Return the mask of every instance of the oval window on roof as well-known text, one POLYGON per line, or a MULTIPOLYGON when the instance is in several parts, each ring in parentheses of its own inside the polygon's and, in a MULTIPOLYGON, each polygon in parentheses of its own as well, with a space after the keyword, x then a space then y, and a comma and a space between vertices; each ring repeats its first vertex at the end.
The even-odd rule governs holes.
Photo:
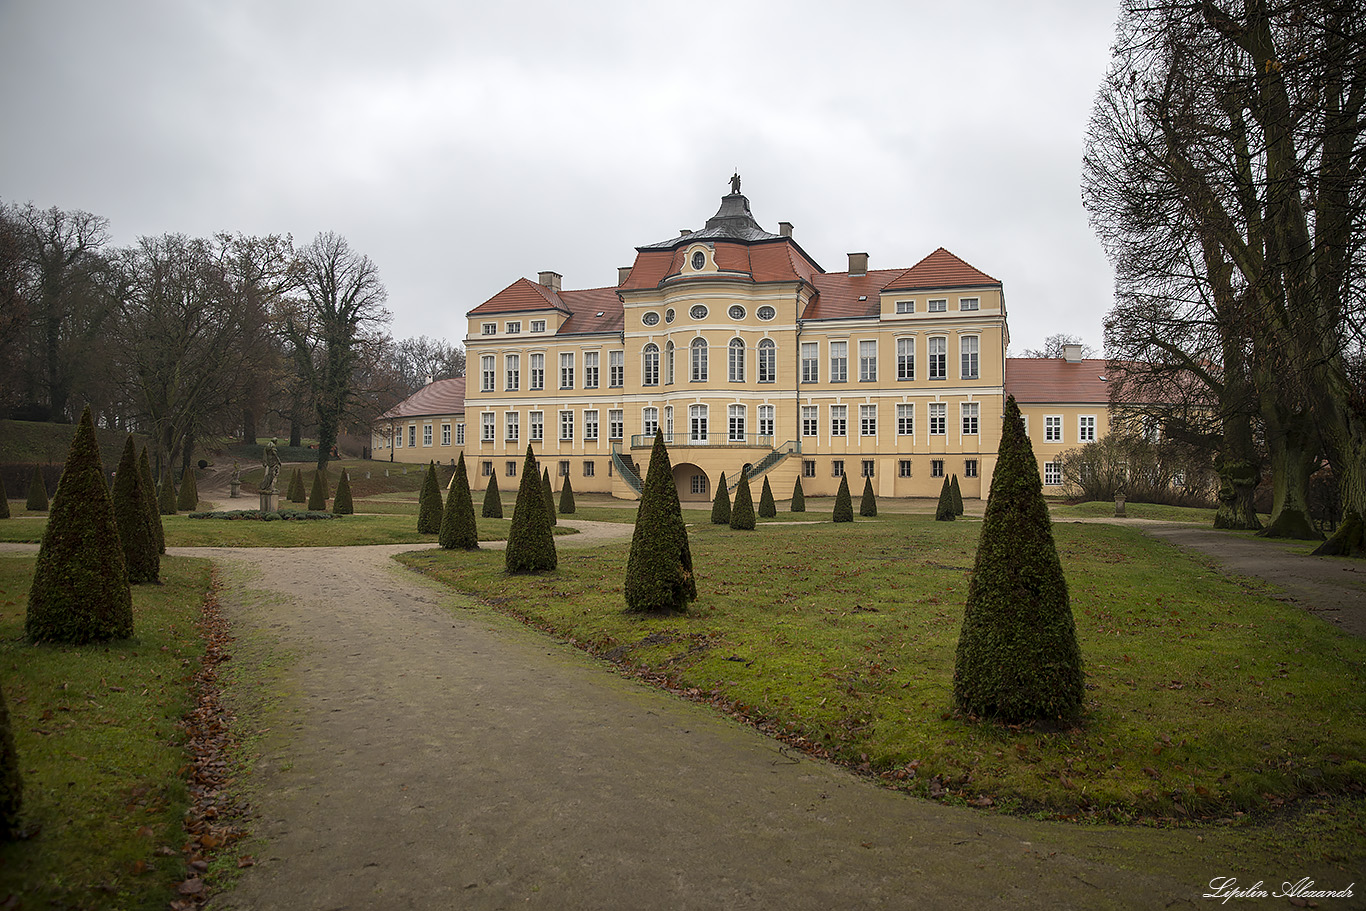
POLYGON ((705 267, 706 261, 706 257, 702 251, 697 251, 693 253, 691 260, 692 269, 695 271, 700 271, 705 267))
POLYGON ((649 311, 643 314, 642 319, 643 324, 647 326, 652 326, 658 324, 660 317, 658 313, 653 311, 649 311))
POLYGON ((772 306, 760 306, 756 312, 757 317, 761 320, 771 320, 775 318, 776 312, 772 306))
POLYGON ((729 316, 734 320, 742 320, 746 317, 746 312, 744 308, 737 304, 730 307, 728 311, 729 316))
POLYGON ((665 311, 664 319, 666 323, 672 323, 675 318, 675 310, 672 308, 670 308, 665 311))
POLYGON ((694 319, 698 320, 705 319, 708 314, 708 308, 704 305, 699 304, 693 306, 690 310, 690 316, 694 319))

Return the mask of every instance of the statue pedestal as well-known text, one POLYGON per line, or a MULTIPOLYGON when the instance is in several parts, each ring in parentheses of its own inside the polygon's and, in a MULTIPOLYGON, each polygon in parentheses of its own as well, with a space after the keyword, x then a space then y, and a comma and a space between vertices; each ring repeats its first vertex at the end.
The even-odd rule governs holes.
POLYGON ((277 512, 278 510, 278 493, 274 491, 264 491, 260 493, 260 510, 263 514, 277 512))
POLYGON ((230 482, 230 498, 240 498, 240 482, 235 480, 230 482))

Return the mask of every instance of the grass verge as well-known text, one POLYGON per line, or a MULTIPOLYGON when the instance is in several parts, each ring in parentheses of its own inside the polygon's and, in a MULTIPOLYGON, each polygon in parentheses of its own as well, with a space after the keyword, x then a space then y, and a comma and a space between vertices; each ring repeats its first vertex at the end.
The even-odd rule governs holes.
POLYGON ((0 847, 0 896, 20 894, 28 907, 162 909, 174 896, 173 886, 184 879, 184 817, 190 801, 183 771, 189 759, 180 723, 193 704, 189 683, 205 650, 197 625, 209 586, 210 566, 207 560, 173 557, 162 558, 162 584, 133 587, 136 637, 128 641, 82 647, 32 646, 23 639, 23 623, 35 557, 27 555, 0 555, 0 662, 24 784, 23 824, 36 832, 28 839, 0 847))
MULTIPOLYGON (((1126 503, 1126 517, 1158 521, 1181 522, 1202 524, 1212 527, 1216 510, 1204 508, 1171 506, 1159 504, 1137 503, 1126 503)), ((1077 518, 1113 518, 1115 510, 1114 502, 1089 501, 1072 505, 1054 504, 1050 507, 1051 515, 1058 521, 1077 518)))
POLYGON ((1110 820, 1219 818, 1272 809, 1307 795, 1360 794, 1366 779, 1366 644, 1262 593, 1260 586, 1229 578, 1128 527, 1067 524, 1055 526, 1086 664, 1088 699, 1082 723, 1062 730, 981 722, 956 715, 951 696, 954 655, 980 522, 937 523, 924 516, 892 516, 873 521, 774 527, 749 533, 699 523, 689 531, 700 596, 688 615, 640 618, 621 610, 626 544, 561 552, 558 571, 530 578, 503 574, 501 555, 425 552, 401 555, 401 561, 522 620, 647 675, 692 698, 712 701, 807 749, 920 794, 1054 817, 1090 817, 1110 820))

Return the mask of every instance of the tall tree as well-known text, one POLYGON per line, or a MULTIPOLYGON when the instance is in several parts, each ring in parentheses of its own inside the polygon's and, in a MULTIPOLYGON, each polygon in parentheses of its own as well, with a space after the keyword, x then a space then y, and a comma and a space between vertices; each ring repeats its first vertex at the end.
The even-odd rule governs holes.
POLYGON ((1081 337, 1065 333, 1057 333, 1047 337, 1041 348, 1027 349, 1019 356, 1026 358, 1064 358, 1067 346, 1077 346, 1080 350, 1080 356, 1084 358, 1094 358, 1098 353, 1095 348, 1084 342, 1081 337))
POLYGON ((390 316, 384 305, 387 295, 375 264, 366 256, 351 249, 343 237, 329 232, 321 234, 299 253, 296 260, 296 276, 302 297, 285 323, 285 333, 300 376, 311 397, 318 424, 318 469, 326 469, 344 417, 353 403, 356 376, 363 364, 364 345, 375 344, 390 316))

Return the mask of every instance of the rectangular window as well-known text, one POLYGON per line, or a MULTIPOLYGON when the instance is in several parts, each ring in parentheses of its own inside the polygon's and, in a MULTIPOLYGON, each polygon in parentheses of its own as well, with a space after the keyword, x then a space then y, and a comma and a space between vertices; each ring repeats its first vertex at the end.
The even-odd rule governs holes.
POLYGON ((574 412, 571 410, 559 411, 560 431, 559 439, 562 441, 572 441, 574 438, 574 412))
POLYGON ((465 423, 457 423, 456 428, 456 445, 463 446, 465 443, 465 423))
POLYGON ((574 353, 561 353, 559 357, 560 373, 560 389, 570 389, 574 388, 574 353))
POLYGON ((698 444, 705 444, 709 442, 708 429, 708 405, 690 405, 689 410, 689 426, 690 442, 698 444))
POLYGON ((946 361, 947 345, 947 339, 943 337, 933 337, 928 340, 929 372, 929 380, 941 380, 946 379, 947 373, 946 361))
POLYGON ((451 446, 451 426, 448 422, 441 425, 441 445, 447 447, 451 446))
POLYGON ((813 383, 818 382, 818 342, 801 343, 802 383, 813 383))
POLYGON ((961 379, 979 379, 979 338, 975 336, 963 336, 960 341, 961 379))
POLYGON ((485 478, 493 475, 493 461, 481 461, 481 473, 485 478))
POLYGON ((898 461, 898 471, 899 477, 906 478, 912 477, 912 460, 908 459, 902 459, 898 461))
POLYGON ((613 409, 609 411, 609 439, 616 440, 623 439, 624 433, 624 411, 620 409, 613 409))
POLYGON ((962 425, 962 433, 965 435, 977 435, 979 432, 979 403, 963 403, 960 405, 962 425))
POLYGON ((1078 441, 1083 443, 1096 441, 1096 420, 1095 416, 1080 416, 1079 420, 1078 441))
POLYGON ((870 460, 866 459, 862 461, 862 477, 866 478, 870 478, 874 477, 874 472, 875 460, 870 460))
POLYGON ((545 386, 545 354, 530 354, 530 369, 529 388, 532 390, 543 390, 545 386))
POLYGON ((728 407, 728 440, 732 442, 744 442, 746 435, 746 409, 744 405, 733 404, 728 407))
POLYGON ((836 342, 832 341, 829 345, 830 349, 830 382, 847 382, 848 357, 848 343, 843 341, 836 342))
POLYGON ((530 323, 530 331, 533 333, 542 333, 546 331, 546 320, 532 320, 530 323))
POLYGON ((514 460, 508 460, 505 464, 505 477, 515 477, 517 469, 517 462, 514 460))
POLYGON ((746 351, 742 339, 734 339, 728 346, 728 378, 730 382, 745 382, 745 357, 746 351))
POLYGON ((859 341, 859 378, 861 382, 877 381, 877 344, 875 340, 859 341))
POLYGON ((816 462, 813 460, 803 460, 803 477, 814 478, 816 475, 816 462))
POLYGON ((758 346, 758 382, 763 383, 776 383, 776 345, 770 340, 761 340, 758 346))
POLYGON ((529 440, 538 442, 544 440, 544 412, 540 411, 529 412, 529 440))
POLYGON ((672 385, 675 381, 675 347, 674 342, 670 341, 666 343, 665 353, 664 378, 665 384, 672 385))
POLYGON ((832 476, 837 478, 842 476, 844 473, 844 460, 832 460, 831 464, 832 468, 832 476))
POLYGON ((912 436, 914 433, 914 404, 897 404, 896 408, 897 424, 897 434, 900 436, 912 436))
POLYGON ((695 474, 690 477, 690 490, 693 495, 705 495, 707 492, 707 476, 700 474, 695 474))
POLYGON ((598 388, 599 382, 599 352, 584 352, 584 388, 588 389, 593 388, 598 388))
POLYGON ((847 406, 843 405, 830 405, 831 425, 831 436, 847 436, 847 406))
POLYGON ((1062 466, 1060 462, 1054 461, 1044 463, 1044 480, 1043 482, 1045 486, 1059 486, 1062 482, 1062 466))
POLYGON ((818 406, 802 406, 801 410, 802 420, 802 436, 818 436, 818 406))
POLYGON ((611 351, 609 354, 609 383, 611 387, 619 388, 624 386, 624 351, 611 351))
POLYGON ((914 300, 905 300, 903 301, 896 301, 895 306, 895 312, 898 314, 910 314, 915 312, 915 305, 914 300))
POLYGON ((582 468, 584 477, 591 477, 595 476, 595 463, 589 459, 588 461, 584 461, 582 468))
POLYGON ((915 380, 915 340, 911 338, 897 339, 897 374, 898 380, 915 380))
POLYGON ((972 298, 960 298, 959 303, 959 307, 960 311, 975 311, 979 310, 979 299, 974 297, 972 298))
POLYGON ((505 326, 507 334, 519 334, 521 330, 521 321, 508 321, 505 326))
POLYGON ((497 330, 497 323, 482 323, 482 335, 495 335, 497 330))
POLYGON ((518 391, 520 387, 520 356, 516 354, 509 354, 505 356, 505 369, 506 391, 518 391))
POLYGON ((654 407, 647 407, 642 410, 642 434, 647 437, 654 437, 657 433, 659 429, 658 408, 654 407))
POLYGON ((416 447, 416 425, 409 425, 408 432, 408 447, 416 447))
POLYGON ((558 467, 558 475, 561 477, 566 477, 569 475, 570 467, 570 462, 567 460, 560 460, 558 467))
POLYGON ((599 436, 599 411, 594 409, 584 411, 584 441, 596 441, 599 436))
POLYGON ((481 390, 485 392, 491 392, 495 390, 496 374, 496 360, 494 355, 485 355, 481 357, 481 390))
POLYGON ((520 426, 519 413, 514 411, 505 412, 505 440, 509 442, 515 442, 519 440, 519 432, 520 426))
POLYGON ((964 463, 964 477, 978 477, 978 460, 974 459, 966 459, 964 463))
POLYGON ((429 424, 425 424, 423 427, 423 447, 429 447, 432 445, 433 437, 433 427, 429 424))
POLYGON ((491 412, 481 413, 481 440, 484 442, 492 442, 496 439, 495 432, 495 415, 491 412))
POLYGON ((931 477, 940 478, 944 476, 944 459, 931 459, 931 477))
POLYGON ((946 435, 946 403, 940 403, 929 403, 929 433, 932 435, 946 435))
POLYGON ((1062 426, 1063 418, 1060 416, 1045 416, 1044 420, 1045 428, 1045 442, 1063 442, 1063 430, 1062 426))
POLYGON ((873 404, 859 405, 860 421, 860 436, 877 436, 877 406, 873 404))
POLYGON ((947 312, 947 299, 929 299, 927 302, 927 311, 932 313, 939 312, 947 312))
POLYGON ((775 430, 775 406, 771 405, 760 405, 758 412, 758 432, 760 436, 769 437, 773 437, 775 430))

